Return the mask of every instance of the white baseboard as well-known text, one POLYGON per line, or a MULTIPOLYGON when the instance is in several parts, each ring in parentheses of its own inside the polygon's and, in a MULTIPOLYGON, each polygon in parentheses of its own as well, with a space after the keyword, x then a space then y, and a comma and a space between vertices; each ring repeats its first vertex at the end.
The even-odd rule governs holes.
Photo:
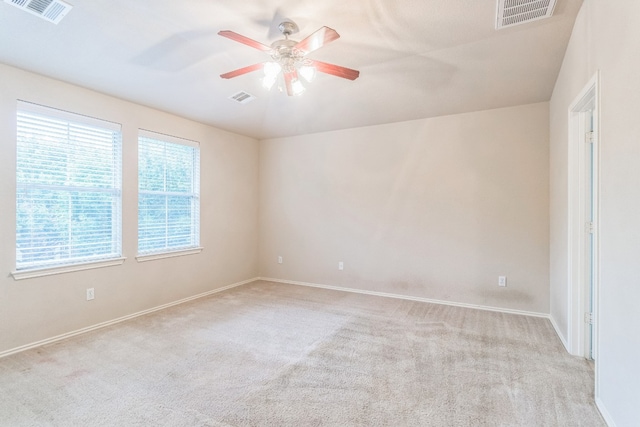
POLYGON ((549 315, 549 319, 554 329, 565 349, 570 355, 571 353, 568 343, 567 342, 560 330, 553 316, 549 315))
POLYGON ((598 397, 596 397, 595 401, 596 405, 602 416, 604 420, 609 427, 616 427, 616 425, 612 417, 604 405, 603 401, 598 397))
POLYGON ((246 284, 256 281, 258 278, 251 279, 229 285, 199 294, 176 301, 145 310, 90 326, 49 338, 4 351, 0 352, 0 358, 31 349, 56 342, 78 335, 99 329, 164 309, 217 293, 246 284))
POLYGON ((549 314, 511 309, 456 302, 439 300, 420 297, 374 291, 363 290, 359 289, 319 284, 263 277, 258 279, 260 280, 288 284, 326 289, 377 296, 437 304, 489 311, 511 314, 522 315, 550 319, 549 314))
MULTIPOLYGON (((102 328, 141 316, 210 295, 260 280, 294 285, 311 287, 377 296, 437 304, 511 314, 530 316, 549 319, 557 333, 557 326, 549 314, 519 310, 440 300, 398 294, 364 290, 352 288, 295 281, 263 277, 257 277, 189 297, 176 301, 111 320, 42 340, 0 352, 0 358, 44 345, 49 344, 88 332, 102 328)), ((558 335, 566 348, 566 345, 561 335, 558 335)))

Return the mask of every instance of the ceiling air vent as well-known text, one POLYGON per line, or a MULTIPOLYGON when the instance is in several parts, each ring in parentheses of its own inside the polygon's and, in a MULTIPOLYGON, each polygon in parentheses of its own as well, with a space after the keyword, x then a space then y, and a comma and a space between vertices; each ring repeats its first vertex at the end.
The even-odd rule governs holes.
POLYGON ((243 91, 241 91, 229 97, 229 99, 233 100, 241 104, 245 104, 256 99, 256 97, 250 94, 243 91))
POLYGON ((8 3, 48 21, 56 24, 60 22, 65 15, 72 9, 71 5, 60 0, 3 0, 8 3))
POLYGON ((550 17, 553 13, 553 11, 557 0, 497 0, 497 12, 496 29, 500 29, 550 17))

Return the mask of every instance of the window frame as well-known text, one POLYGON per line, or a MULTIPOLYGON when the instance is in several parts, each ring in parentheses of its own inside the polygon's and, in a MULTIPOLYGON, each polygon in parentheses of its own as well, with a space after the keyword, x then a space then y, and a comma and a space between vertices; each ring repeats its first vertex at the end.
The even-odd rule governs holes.
MULTIPOLYGON (((143 129, 138 129, 138 200, 137 253, 136 260, 140 262, 196 254, 200 253, 203 249, 200 244, 201 232, 200 207, 201 203, 200 188, 200 143, 195 141, 143 129), (152 195, 169 197, 176 196, 189 198, 191 202, 191 228, 190 236, 194 244, 187 246, 168 246, 155 250, 140 251, 141 241, 141 200, 143 195, 152 195), (167 191, 166 172, 166 157, 164 165, 164 190, 153 190, 141 189, 141 169, 142 143, 144 139, 150 142, 185 146, 193 148, 193 166, 191 172, 191 192, 177 192, 167 191)), ((165 233, 165 240, 170 239, 169 235, 165 233)), ((167 222, 164 227, 169 227, 167 222)))
MULTIPOLYGON (((17 280, 122 264, 126 258, 123 256, 122 241, 122 168, 123 164, 122 151, 122 128, 121 124, 76 113, 66 111, 25 101, 18 100, 16 112, 16 199, 15 270, 10 274, 17 280), (79 195, 104 194, 110 195, 111 210, 109 227, 111 235, 111 252, 97 255, 73 256, 56 260, 46 260, 21 263, 18 256, 19 249, 18 228, 20 201, 17 196, 23 191, 33 189, 64 193, 79 195), (49 121, 66 123, 69 129, 75 128, 77 132, 81 129, 94 128, 112 133, 111 142, 112 162, 109 167, 110 187, 76 185, 78 183, 44 183, 20 181, 20 143, 27 149, 32 142, 21 141, 22 133, 34 132, 35 126, 44 125, 49 121), (21 128, 21 120, 27 121, 34 118, 33 124, 21 128), (42 117, 42 122, 38 123, 38 117, 42 117)), ((91 137, 85 136, 79 141, 83 141, 75 153, 79 155, 84 155, 81 150, 91 147, 91 137)), ((45 134, 42 138, 43 143, 48 138, 57 138, 53 132, 56 125, 52 124, 50 129, 45 129, 45 134)), ((73 148, 73 143, 67 130, 67 148, 73 148)), ((67 223, 70 229, 73 222, 70 217, 67 223)), ((26 171, 33 172, 27 167, 26 171)))

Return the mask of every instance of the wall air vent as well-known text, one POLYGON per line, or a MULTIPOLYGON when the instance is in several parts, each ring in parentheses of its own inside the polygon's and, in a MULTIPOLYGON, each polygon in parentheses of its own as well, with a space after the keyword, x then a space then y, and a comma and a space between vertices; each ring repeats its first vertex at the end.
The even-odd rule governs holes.
POLYGON ((557 0, 497 0, 497 12, 496 29, 500 29, 526 23, 545 18, 551 17, 557 0))
POLYGON ((4 0, 4 1, 21 9, 44 19, 57 25, 62 19, 73 7, 69 4, 60 0, 4 0))
POLYGON ((233 100, 241 104, 245 104, 252 101, 256 99, 256 97, 246 92, 242 91, 241 91, 229 97, 229 99, 233 100))

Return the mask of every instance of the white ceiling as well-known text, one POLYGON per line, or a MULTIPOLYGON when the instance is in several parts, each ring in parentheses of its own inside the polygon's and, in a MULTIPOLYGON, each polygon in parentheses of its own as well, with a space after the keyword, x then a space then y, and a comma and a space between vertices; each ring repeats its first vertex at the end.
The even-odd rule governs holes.
POLYGON ((581 0, 559 0, 552 18, 495 31, 496 0, 119 0, 67 0, 75 7, 57 26, 5 3, 0 3, 0 62, 26 69, 252 137, 260 139, 349 128, 546 101, 550 98, 581 0), (228 80, 220 79, 219 74, 269 59, 265 53, 216 35, 219 30, 231 30, 268 45, 279 37, 276 27, 283 16, 295 20, 301 32, 291 38, 300 40, 324 25, 336 29, 342 38, 310 54, 311 58, 360 70, 360 77, 355 82, 321 73, 301 97, 289 97, 274 88, 269 93, 260 86, 261 71, 228 80), (227 98, 240 90, 256 95, 256 101, 242 105, 227 98))

